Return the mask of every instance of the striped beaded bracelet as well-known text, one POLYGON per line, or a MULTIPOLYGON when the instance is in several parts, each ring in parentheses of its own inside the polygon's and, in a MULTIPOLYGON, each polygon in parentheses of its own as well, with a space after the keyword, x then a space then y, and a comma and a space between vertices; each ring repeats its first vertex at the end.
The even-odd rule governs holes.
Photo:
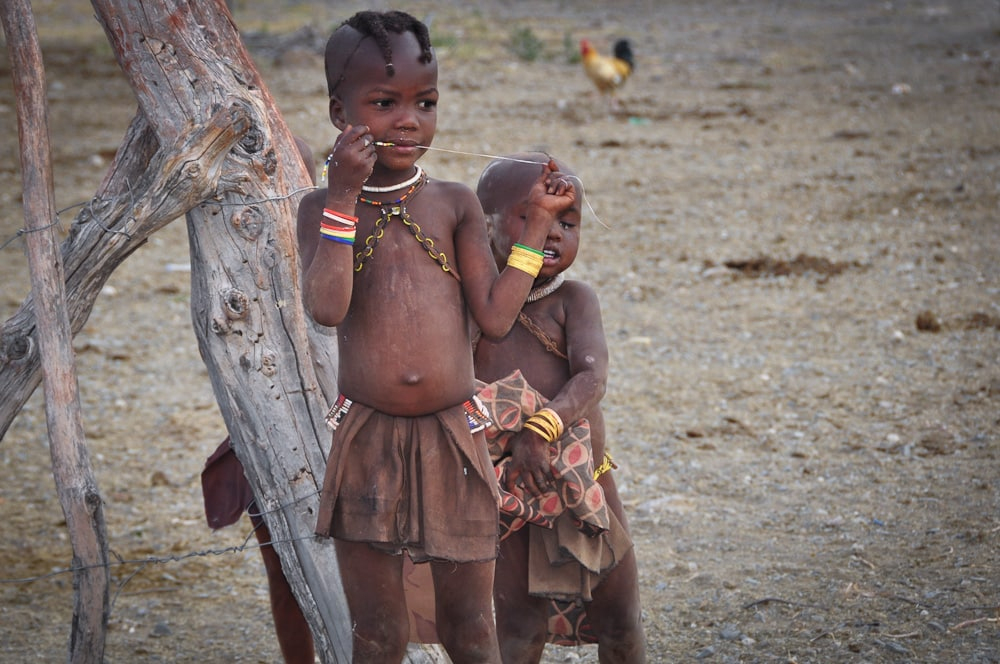
POLYGON ((343 214, 335 211, 328 208, 324 208, 323 213, 324 217, 333 221, 352 227, 356 225, 358 218, 354 216, 343 214))

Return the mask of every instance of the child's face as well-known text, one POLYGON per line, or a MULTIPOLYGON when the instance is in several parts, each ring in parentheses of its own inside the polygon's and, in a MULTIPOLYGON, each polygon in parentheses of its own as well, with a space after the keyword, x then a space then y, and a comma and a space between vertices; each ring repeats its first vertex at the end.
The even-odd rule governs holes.
POLYGON ((429 63, 420 62, 421 49, 415 36, 409 32, 401 34, 389 33, 395 75, 389 77, 381 52, 373 39, 364 39, 352 59, 350 67, 331 101, 330 112, 334 125, 341 129, 349 125, 367 125, 374 140, 394 143, 395 147, 377 147, 377 169, 402 170, 410 168, 425 151, 415 146, 430 146, 435 133, 438 96, 436 58, 429 63))
MULTIPOLYGON (((582 229, 582 209, 579 194, 576 201, 559 212, 554 219, 549 229, 543 249, 545 253, 542 268, 535 281, 543 281, 553 277, 569 268, 575 260, 579 249, 582 229)), ((526 223, 527 203, 524 200, 507 208, 502 218, 493 223, 491 238, 495 257, 500 267, 505 264, 513 244, 517 242, 526 223)), ((582 192, 582 185, 575 176, 571 176, 578 191, 582 192)), ((522 199, 527 192, 520 192, 522 199)))

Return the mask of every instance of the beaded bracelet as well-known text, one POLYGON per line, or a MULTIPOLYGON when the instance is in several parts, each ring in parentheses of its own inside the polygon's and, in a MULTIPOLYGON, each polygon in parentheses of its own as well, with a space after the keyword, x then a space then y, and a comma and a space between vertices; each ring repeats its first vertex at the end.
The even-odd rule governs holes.
POLYGON ((595 482, 603 475, 609 472, 613 469, 617 469, 619 467, 610 454, 606 452, 601 463, 594 471, 594 476, 595 482))
POLYGON ((330 240, 335 242, 340 243, 347 245, 353 246, 355 241, 355 236, 346 237, 342 237, 329 235, 323 235, 324 239, 330 240))
POLYGON ((352 227, 347 228, 343 227, 338 228, 324 223, 320 228, 320 234, 323 238, 342 243, 353 245, 356 238, 356 229, 352 227))
POLYGON ((349 231, 353 232, 356 231, 356 226, 347 224, 321 222, 320 227, 320 232, 329 231, 349 231))
POLYGON ((516 243, 512 248, 506 264, 511 267, 527 273, 533 278, 537 276, 541 269, 543 264, 543 256, 542 252, 534 253, 535 250, 527 249, 516 243))
POLYGON ((323 216, 328 219, 349 226, 355 226, 358 220, 357 217, 340 213, 325 207, 323 211, 323 216))

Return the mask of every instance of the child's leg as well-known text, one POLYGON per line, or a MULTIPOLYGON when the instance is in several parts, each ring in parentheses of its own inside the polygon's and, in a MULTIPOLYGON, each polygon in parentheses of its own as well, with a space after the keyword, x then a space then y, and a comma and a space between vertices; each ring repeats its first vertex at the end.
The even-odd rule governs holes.
POLYGON ((509 664, 539 662, 546 642, 549 600, 533 597, 528 594, 529 527, 525 526, 508 537, 501 543, 495 571, 494 594, 498 637, 503 661, 509 664))
POLYGON ((464 563, 431 562, 435 591, 437 631, 442 643, 454 664, 497 664, 501 662, 492 606, 492 595, 494 572, 494 562, 464 563))
MULTIPOLYGON (((638 588, 638 575, 635 555, 633 548, 593 591, 593 599, 587 606, 588 617, 599 639, 599 659, 601 663, 641 663, 646 661, 644 632, 641 620, 641 606, 638 588)), ((608 506, 627 529, 627 523, 613 478, 609 473, 600 478, 608 506)))
POLYGON ((367 544, 340 540, 334 540, 343 587, 353 623, 353 662, 368 664, 388 663, 398 664, 405 655, 409 634, 409 626, 403 587, 401 556, 379 552, 367 544))
POLYGON ((267 575, 272 615, 281 652, 286 664, 311 664, 315 661, 313 639, 311 630, 294 596, 282 569, 279 556, 271 545, 270 532, 260 516, 251 516, 267 575))
POLYGON ((641 620, 641 612, 638 592, 636 560, 632 550, 593 592, 593 601, 586 605, 588 617, 599 639, 599 659, 601 663, 640 663, 646 661, 644 632, 641 620))

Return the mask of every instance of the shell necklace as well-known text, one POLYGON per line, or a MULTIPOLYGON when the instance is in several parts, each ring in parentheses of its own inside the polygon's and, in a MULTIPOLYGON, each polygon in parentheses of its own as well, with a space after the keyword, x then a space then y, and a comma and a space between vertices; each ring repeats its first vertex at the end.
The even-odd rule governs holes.
POLYGON ((384 186, 378 186, 362 185, 362 191, 373 193, 383 193, 393 191, 404 188, 409 187, 417 182, 421 179, 423 172, 420 165, 416 165, 416 172, 414 176, 407 180, 394 185, 384 186))
POLYGON ((563 273, 559 273, 548 282, 541 286, 533 288, 527 297, 526 302, 531 303, 541 299, 556 291, 564 283, 565 278, 563 273))

